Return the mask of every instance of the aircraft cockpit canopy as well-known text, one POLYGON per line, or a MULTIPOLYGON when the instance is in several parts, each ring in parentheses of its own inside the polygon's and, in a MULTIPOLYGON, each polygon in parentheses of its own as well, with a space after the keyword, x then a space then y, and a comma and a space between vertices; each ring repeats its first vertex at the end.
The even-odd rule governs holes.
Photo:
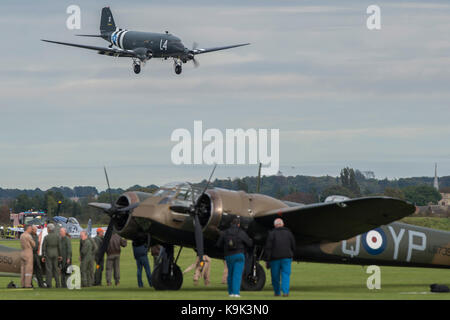
POLYGON ((158 196, 163 198, 160 202, 160 204, 165 203, 169 203, 169 201, 171 205, 177 205, 188 206, 192 204, 193 200, 195 201, 202 192, 199 188, 197 188, 186 182, 174 182, 163 185, 158 191, 154 192, 154 196, 158 196), (192 197, 192 192, 194 193, 194 197, 192 197))

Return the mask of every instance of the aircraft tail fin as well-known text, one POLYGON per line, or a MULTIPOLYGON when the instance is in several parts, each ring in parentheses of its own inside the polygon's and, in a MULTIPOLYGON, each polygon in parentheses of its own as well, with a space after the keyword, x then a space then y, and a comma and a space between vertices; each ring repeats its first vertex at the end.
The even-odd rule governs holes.
POLYGON ((112 13, 109 7, 104 7, 102 10, 100 28, 100 33, 103 35, 112 32, 116 30, 116 27, 112 13))

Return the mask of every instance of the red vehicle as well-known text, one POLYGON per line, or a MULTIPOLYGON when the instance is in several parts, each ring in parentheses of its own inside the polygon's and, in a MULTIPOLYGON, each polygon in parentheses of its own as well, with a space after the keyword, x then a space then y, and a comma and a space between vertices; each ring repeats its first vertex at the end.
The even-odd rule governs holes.
POLYGON ((11 224, 15 227, 22 226, 28 224, 38 225, 41 226, 45 223, 46 219, 46 213, 43 211, 26 211, 24 212, 16 213, 12 213, 10 214, 10 218, 11 224))

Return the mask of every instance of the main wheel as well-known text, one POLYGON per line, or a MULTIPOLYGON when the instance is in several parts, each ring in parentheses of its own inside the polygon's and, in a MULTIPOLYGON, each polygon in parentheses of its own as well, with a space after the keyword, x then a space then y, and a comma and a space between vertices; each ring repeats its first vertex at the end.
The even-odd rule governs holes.
POLYGON ((182 66, 178 64, 175 66, 175 72, 177 75, 181 74, 182 70, 182 66))
POLYGON ((244 291, 259 291, 263 289, 265 284, 266 279, 266 275, 264 270, 262 266, 258 263, 256 265, 256 273, 254 277, 253 273, 253 269, 250 273, 246 274, 244 272, 241 284, 241 290, 244 291))
POLYGON ((134 72, 135 74, 139 74, 141 70, 141 66, 138 64, 134 64, 134 72))
POLYGON ((181 288, 183 281, 183 275, 181 269, 175 264, 172 265, 173 267, 172 271, 167 274, 163 274, 162 265, 163 264, 159 264, 154 270, 152 274, 152 284, 155 290, 178 290, 181 288))

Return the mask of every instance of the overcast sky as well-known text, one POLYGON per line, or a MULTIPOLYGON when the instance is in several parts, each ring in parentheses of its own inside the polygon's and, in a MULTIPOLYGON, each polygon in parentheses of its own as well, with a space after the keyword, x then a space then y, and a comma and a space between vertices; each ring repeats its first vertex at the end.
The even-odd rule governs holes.
MULTIPOLYGON (((179 127, 193 132, 193 120, 202 120, 205 129, 250 128, 280 129, 280 169, 284 174, 337 175, 344 165, 375 172, 376 177, 432 176, 434 172, 434 161, 438 163, 439 175, 450 175, 450 89, 450 4, 444 2, 382 1, 121 1, 1 0, 0 7, 1 50, 0 69, 0 188, 47 188, 53 186, 94 185, 104 190, 103 165, 108 167, 112 186, 119 187, 184 180, 196 181, 208 176, 210 168, 206 166, 175 167, 170 161, 170 152, 175 143, 170 141, 171 132, 179 127), (251 46, 198 56, 201 67, 195 70, 191 63, 185 65, 181 76, 174 75, 172 61, 150 60, 137 77, 133 72, 130 59, 101 56, 92 51, 43 43, 40 38, 105 46, 103 39, 74 37, 76 33, 98 33, 101 7, 110 5, 118 27, 141 31, 170 32, 179 37, 188 48, 195 41, 202 47, 251 42, 251 46), (382 30, 370 32, 366 27, 366 6, 376 3, 381 7, 382 30), (66 9, 71 3, 81 6, 81 30, 73 31, 66 28, 66 9)), ((223 178, 257 174, 256 166, 220 166, 216 176, 223 178)))

